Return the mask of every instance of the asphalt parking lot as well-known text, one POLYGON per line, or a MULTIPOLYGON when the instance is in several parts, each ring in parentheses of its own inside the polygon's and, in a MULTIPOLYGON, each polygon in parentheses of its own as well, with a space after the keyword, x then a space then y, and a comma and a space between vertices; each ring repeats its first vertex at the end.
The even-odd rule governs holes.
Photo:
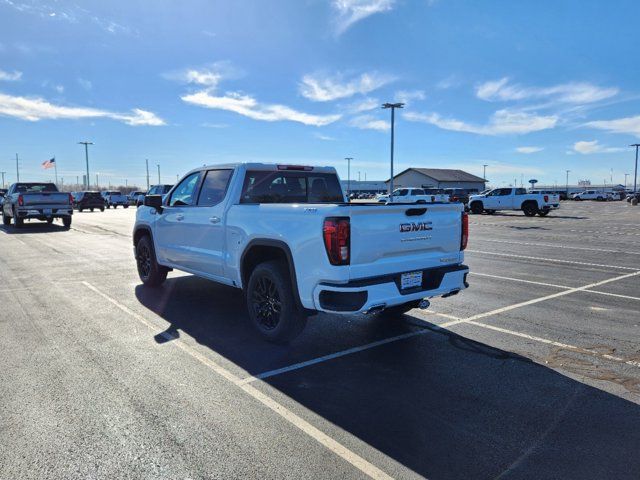
POLYGON ((392 319, 319 315, 311 319, 304 334, 288 347, 269 345, 256 337, 248 324, 240 292, 174 271, 161 289, 144 289, 137 278, 130 237, 136 209, 75 214, 71 231, 34 223, 21 230, 0 227, 0 378, 0 478, 398 478, 465 479, 512 478, 639 479, 640 467, 640 208, 621 203, 564 202, 561 209, 545 218, 527 218, 518 212, 470 217, 471 236, 466 263, 471 267, 470 288, 456 297, 432 300, 431 309, 392 319))

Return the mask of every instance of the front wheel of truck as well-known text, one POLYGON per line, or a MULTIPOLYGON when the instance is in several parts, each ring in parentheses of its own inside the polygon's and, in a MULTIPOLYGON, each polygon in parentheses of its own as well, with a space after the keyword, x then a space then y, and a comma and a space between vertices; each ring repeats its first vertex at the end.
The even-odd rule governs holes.
POLYGON ((161 285, 166 279, 168 273, 168 269, 158 264, 156 258, 152 240, 147 234, 140 239, 136 245, 136 260, 139 277, 145 286, 155 287, 161 285))
POLYGON ((307 318, 296 303, 290 276, 284 263, 276 260, 259 263, 251 273, 247 286, 245 295, 251 323, 258 331, 262 337, 271 342, 283 344, 291 341, 300 334, 306 325, 307 318))

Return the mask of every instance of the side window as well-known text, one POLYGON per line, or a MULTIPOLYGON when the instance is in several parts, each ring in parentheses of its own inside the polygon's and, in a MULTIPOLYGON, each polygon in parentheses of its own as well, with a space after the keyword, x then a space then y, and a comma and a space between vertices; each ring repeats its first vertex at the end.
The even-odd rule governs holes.
POLYGON ((197 203, 200 206, 212 206, 221 202, 224 198, 226 191, 232 172, 232 170, 211 170, 206 173, 197 203))
POLYGON ((182 181, 173 192, 168 203, 169 206, 189 206, 195 204, 195 196, 200 178, 200 172, 195 172, 182 180, 182 181))
POLYGON ((408 193, 408 189, 402 189, 398 191, 398 196, 407 196, 409 192, 408 193))
MULTIPOLYGON (((527 194, 526 189, 522 188, 517 188, 515 194, 518 195, 525 195, 527 194)), ((533 191, 532 193, 534 193, 533 191)), ((535 193, 537 193, 536 191, 535 193)))
POLYGON ((499 195, 502 196, 507 196, 511 194, 512 190, 513 189, 507 188, 503 188, 502 190, 501 188, 499 195))
POLYGON ((413 191, 413 195, 425 195, 425 193, 423 189, 414 189, 413 191))

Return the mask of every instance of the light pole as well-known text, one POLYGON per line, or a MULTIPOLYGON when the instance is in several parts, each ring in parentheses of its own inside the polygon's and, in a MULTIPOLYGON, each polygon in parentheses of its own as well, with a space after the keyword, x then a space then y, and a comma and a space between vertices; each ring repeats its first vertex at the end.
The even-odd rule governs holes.
POLYGON ((568 188, 569 182, 569 176, 570 170, 566 170, 566 193, 567 199, 569 196, 569 186, 568 188))
POLYGON ((78 144, 83 144, 85 147, 86 172, 86 186, 88 190, 90 189, 89 185, 90 183, 89 168, 88 149, 88 145, 93 145, 93 142, 84 141, 82 142, 78 142, 78 144))
POLYGON ((16 153, 16 166, 17 182, 21 181, 20 180, 19 171, 19 162, 18 153, 16 153))
POLYGON ((625 177, 624 184, 625 190, 627 187, 627 178, 629 175, 629 173, 625 173, 624 176, 625 177))
POLYGON ((160 168, 160 164, 157 164, 158 180, 158 184, 161 184, 161 179, 160 168))
POLYGON ((0 172, 0 173, 2 176, 2 186, 4 189, 5 183, 5 176, 6 172, 4 171, 0 172))
POLYGON ((147 192, 148 192, 150 187, 149 182, 150 184, 149 177, 149 166, 148 159, 145 159, 146 165, 146 174, 147 192))
POLYGON ((347 160, 348 166, 348 174, 347 193, 347 198, 350 198, 350 163, 352 159, 353 161, 353 157, 345 157, 345 160, 347 160))
POLYGON ((394 138, 395 116, 395 109, 397 108, 401 109, 404 108, 404 103, 386 103, 382 105, 382 109, 391 109, 391 134, 390 157, 390 173, 389 196, 389 202, 392 203, 393 201, 394 174, 394 138))
POLYGON ((633 144, 629 146, 632 146, 636 148, 635 164, 634 183, 634 187, 633 192, 636 193, 637 191, 637 181, 638 161, 638 147, 640 147, 640 144, 633 144))

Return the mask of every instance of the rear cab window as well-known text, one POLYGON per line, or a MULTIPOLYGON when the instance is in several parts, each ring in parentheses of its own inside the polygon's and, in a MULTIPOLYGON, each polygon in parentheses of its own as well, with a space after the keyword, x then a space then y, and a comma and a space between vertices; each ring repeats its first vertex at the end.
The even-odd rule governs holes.
POLYGON ((343 203, 344 199, 342 191, 336 175, 331 173, 320 173, 303 171, 247 171, 244 179, 242 193, 240 199, 240 204, 273 203, 343 203))

